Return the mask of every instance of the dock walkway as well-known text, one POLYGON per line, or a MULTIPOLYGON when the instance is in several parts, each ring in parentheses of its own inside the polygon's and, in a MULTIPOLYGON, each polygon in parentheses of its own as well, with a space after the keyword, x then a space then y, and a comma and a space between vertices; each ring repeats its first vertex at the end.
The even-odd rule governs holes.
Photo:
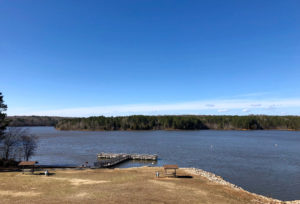
POLYGON ((112 167, 128 160, 137 160, 152 161, 156 161, 158 158, 158 156, 156 155, 135 154, 113 153, 101 153, 97 155, 98 159, 98 161, 94 163, 94 166, 98 168, 105 168, 112 167))

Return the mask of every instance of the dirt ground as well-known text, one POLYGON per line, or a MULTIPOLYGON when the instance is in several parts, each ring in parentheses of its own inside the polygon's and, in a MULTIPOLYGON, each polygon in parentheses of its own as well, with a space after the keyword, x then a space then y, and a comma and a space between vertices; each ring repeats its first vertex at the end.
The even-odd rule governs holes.
POLYGON ((178 178, 167 178, 162 176, 163 169, 159 167, 140 167, 142 168, 118 169, 87 169, 83 170, 67 169, 52 169, 48 170, 53 174, 48 177, 37 172, 34 176, 29 174, 25 175, 20 172, 0 172, 0 203, 144 203, 198 203, 229 203, 233 204, 266 203, 277 203, 276 201, 255 195, 242 190, 235 189, 228 186, 215 183, 210 181, 204 177, 197 175, 192 175, 184 170, 178 170, 178 178), (155 174, 156 171, 161 172, 162 177, 156 179, 155 174))

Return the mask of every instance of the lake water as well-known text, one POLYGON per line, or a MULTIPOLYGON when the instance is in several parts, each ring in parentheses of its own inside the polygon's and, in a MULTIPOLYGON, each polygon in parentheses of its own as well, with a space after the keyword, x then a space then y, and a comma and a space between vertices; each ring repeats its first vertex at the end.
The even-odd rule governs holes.
MULTIPOLYGON (((87 161, 91 164, 96 161, 96 155, 101 152, 158 154, 159 158, 158 162, 154 164, 146 163, 146 165, 152 165, 177 164, 181 167, 194 167, 203 169, 214 173, 221 176, 226 180, 239 186, 249 191, 283 200, 291 200, 300 199, 300 132, 286 131, 216 131, 212 130, 190 131, 97 131, 93 132, 79 131, 60 131, 56 130, 52 127, 29 127, 30 131, 40 137, 37 154, 31 159, 38 160, 41 164, 64 165, 80 165, 87 161)), ((119 167, 125 167, 145 165, 145 163, 126 162, 119 167)))

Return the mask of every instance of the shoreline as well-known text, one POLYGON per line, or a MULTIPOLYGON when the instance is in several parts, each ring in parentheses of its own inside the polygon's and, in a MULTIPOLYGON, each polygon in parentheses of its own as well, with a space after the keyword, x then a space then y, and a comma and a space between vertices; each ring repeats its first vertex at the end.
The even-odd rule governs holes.
POLYGON ((281 129, 283 128, 273 129, 184 129, 186 130, 180 129, 151 129, 137 130, 133 130, 129 129, 125 130, 117 129, 119 130, 113 130, 95 129, 96 130, 90 129, 66 129, 56 128, 55 126, 47 125, 27 125, 25 126, 7 126, 10 127, 29 128, 34 127, 52 127, 56 130, 61 131, 69 131, 96 132, 96 131, 105 132, 126 131, 131 132, 131 131, 135 132, 148 131, 188 131, 211 131, 209 130, 216 131, 291 131, 300 132, 300 129, 281 129))
MULTIPOLYGON (((48 127, 52 127, 56 130, 61 131, 70 131, 95 132, 97 131, 102 132, 111 132, 120 131, 129 132, 134 131, 132 132, 150 131, 190 131, 291 131, 300 132, 300 128, 299 130, 297 129, 254 129, 256 130, 250 129, 189 129, 184 130, 182 129, 153 129, 135 130, 130 129, 124 130, 119 129, 117 130, 113 130, 95 129, 96 130, 90 129, 65 129, 57 128, 54 126, 46 126, 48 127)), ((24 127, 46 127, 44 126, 21 126, 24 127)))
MULTIPOLYGON (((181 170, 187 173, 187 174, 199 176, 204 178, 208 180, 210 183, 215 184, 222 185, 239 192, 245 193, 253 196, 257 198, 257 202, 260 203, 285 204, 300 204, 300 200, 291 200, 285 201, 270 197, 255 193, 249 191, 244 189, 243 188, 228 181, 227 181, 223 178, 222 177, 211 172, 209 172, 199 168, 189 167, 180 167, 179 170, 181 170)), ((70 170, 73 171, 86 170, 90 171, 99 170, 119 170, 123 171, 132 170, 141 170, 149 168, 150 169, 162 168, 162 166, 141 166, 137 167, 117 168, 119 167, 113 168, 96 168, 86 167, 74 166, 52 165, 38 165, 42 168, 45 169, 49 169, 50 171, 54 171, 57 169, 63 171, 67 170, 66 171, 70 170)), ((6 167, 8 168, 0 168, 0 172, 20 172, 19 168, 12 168, 6 167)))
POLYGON ((44 173, 39 171, 34 174, 23 174, 17 171, 1 172, 0 179, 7 190, 0 190, 0 196, 9 203, 18 203, 25 198, 30 200, 33 203, 40 203, 40 201, 48 201, 57 197, 62 202, 76 203, 80 202, 99 203, 133 203, 134 201, 138 203, 187 203, 208 203, 265 204, 300 204, 300 200, 288 201, 284 201, 250 192, 225 180, 221 177, 213 173, 196 168, 178 168, 177 177, 165 177, 163 167, 151 167, 147 166, 124 168, 115 168, 111 169, 105 168, 96 169, 92 168, 53 168, 49 167, 50 176, 45 176, 44 173), (30 189, 24 189, 22 186, 26 185, 30 182, 30 189), (159 177, 154 176, 156 171, 161 173, 159 177), (49 188, 50 185, 57 187, 49 188), (138 191, 138 194, 132 193, 138 191))
MULTIPOLYGON (((300 204, 300 200, 286 201, 279 200, 271 197, 269 197, 251 192, 246 190, 241 187, 227 181, 222 178, 222 177, 210 172, 197 168, 179 168, 190 174, 194 175, 198 175, 203 177, 209 180, 210 182, 226 186, 230 187, 232 189, 246 193, 250 194, 259 198, 267 202, 270 202, 276 204, 300 204)), ((259 199, 258 202, 260 202, 259 199)))
MULTIPOLYGON (((257 199, 258 203, 263 203, 268 202, 274 204, 300 204, 300 200, 297 200, 285 201, 255 193, 246 190, 239 186, 234 184, 227 181, 222 177, 211 172, 209 172, 199 168, 189 167, 180 167, 179 169, 189 174, 194 175, 200 176, 206 179, 211 183, 226 186, 234 190, 249 194, 250 195, 257 197, 259 199, 261 199, 266 202, 262 202, 258 200, 257 199)), ((141 166, 137 167, 117 168, 119 167, 113 168, 93 168, 89 167, 71 166, 59 166, 45 165, 41 165, 42 168, 52 169, 53 170, 57 169, 64 170, 72 170, 76 171, 81 170, 136 170, 146 168, 162 168, 162 166, 141 166)))

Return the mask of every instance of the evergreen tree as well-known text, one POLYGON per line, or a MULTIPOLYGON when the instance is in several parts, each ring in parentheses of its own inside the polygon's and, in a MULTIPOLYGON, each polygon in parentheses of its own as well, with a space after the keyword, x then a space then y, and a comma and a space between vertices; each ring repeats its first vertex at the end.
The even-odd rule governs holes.
POLYGON ((6 128, 8 125, 8 121, 6 119, 6 115, 5 111, 7 110, 7 106, 8 105, 4 104, 3 96, 1 92, 0 93, 0 140, 3 139, 4 135, 4 132, 6 128))

